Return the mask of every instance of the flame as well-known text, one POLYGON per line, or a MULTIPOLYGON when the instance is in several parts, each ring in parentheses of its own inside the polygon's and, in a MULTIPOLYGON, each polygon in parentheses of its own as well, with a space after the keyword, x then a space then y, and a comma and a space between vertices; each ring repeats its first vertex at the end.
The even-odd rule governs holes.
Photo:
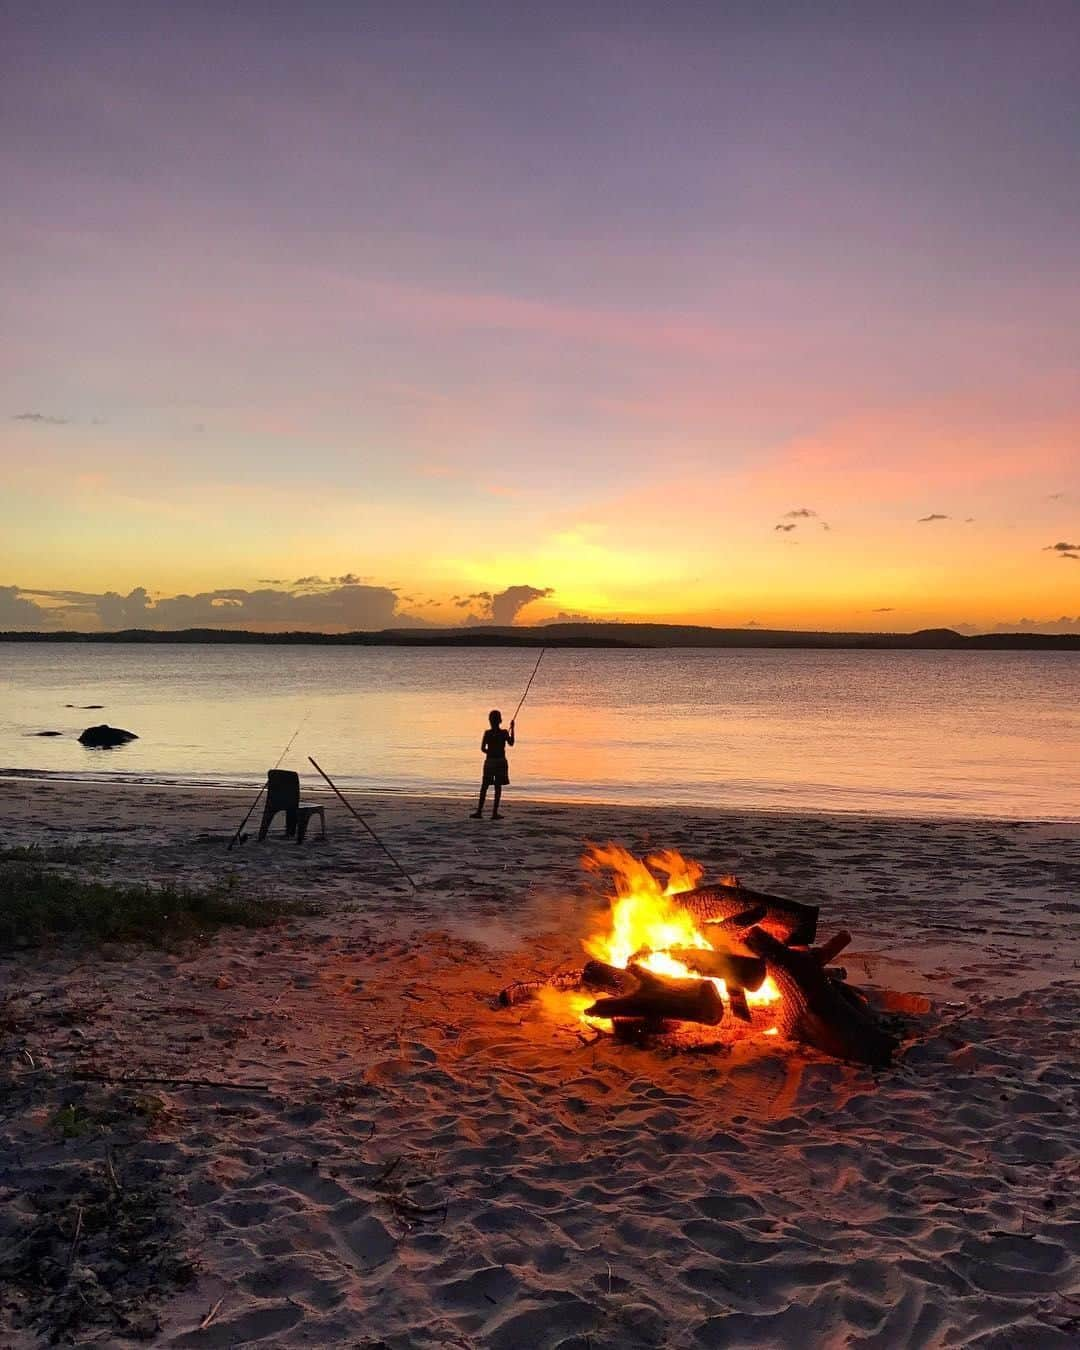
MULTIPOLYGON (((623 969, 632 962, 656 974, 686 978, 703 978, 669 955, 670 948, 714 949, 713 943, 701 932, 690 913, 670 898, 697 885, 704 873, 704 867, 672 850, 661 851, 642 860, 615 844, 592 847, 582 863, 591 872, 611 872, 616 896, 611 901, 610 927, 584 941, 583 946, 591 957, 623 969), (657 871, 668 879, 663 886, 656 876, 657 871)), ((761 1006, 778 1001, 782 994, 771 977, 767 977, 758 991, 745 991, 748 1005, 761 1006)), ((724 979, 709 977, 723 998, 728 996, 724 979)))

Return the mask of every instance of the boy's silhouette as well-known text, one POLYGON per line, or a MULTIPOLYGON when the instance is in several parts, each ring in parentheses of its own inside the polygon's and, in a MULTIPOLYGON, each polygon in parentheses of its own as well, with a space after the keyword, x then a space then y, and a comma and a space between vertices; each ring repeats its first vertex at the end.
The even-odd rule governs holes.
POLYGON ((489 715, 490 728, 483 735, 481 749, 485 756, 478 808, 471 816, 475 819, 481 819, 489 785, 494 787, 493 819, 501 818, 499 808, 501 800, 502 788, 509 783, 508 763, 505 748, 515 744, 514 721, 510 722, 509 732, 501 728, 501 712, 493 709, 489 715))

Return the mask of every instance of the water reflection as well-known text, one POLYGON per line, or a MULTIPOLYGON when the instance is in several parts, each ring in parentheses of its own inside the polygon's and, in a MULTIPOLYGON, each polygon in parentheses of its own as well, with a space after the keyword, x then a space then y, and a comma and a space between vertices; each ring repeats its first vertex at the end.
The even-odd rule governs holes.
MULTIPOLYGON (((914 813, 1080 818, 1080 776, 1073 771, 1079 748, 1080 660, 1068 653, 587 651, 550 651, 518 721, 518 744, 512 752, 512 794, 741 807, 844 809, 914 813)), ((284 765, 307 775, 310 752, 345 786, 473 795, 479 776, 479 735, 490 707, 514 708, 536 659, 530 650, 194 647, 52 647, 0 644, 0 676, 3 682, 0 764, 12 768, 258 783, 302 722, 302 731, 284 765), (105 721, 140 736, 105 759, 82 750, 75 739, 86 726, 105 721), (42 730, 63 730, 61 738, 40 738, 42 730)))

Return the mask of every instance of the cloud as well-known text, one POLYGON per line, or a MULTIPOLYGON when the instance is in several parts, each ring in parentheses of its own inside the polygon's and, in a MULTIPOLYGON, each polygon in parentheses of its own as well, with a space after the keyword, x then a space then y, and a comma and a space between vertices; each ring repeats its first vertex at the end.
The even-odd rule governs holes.
POLYGON ((780 523, 774 526, 774 530, 787 533, 796 529, 796 522, 803 520, 817 520, 824 531, 829 531, 832 527, 825 521, 820 519, 817 511, 803 506, 786 511, 781 520, 793 522, 788 524, 780 523))
POLYGON ((929 523, 948 520, 951 518, 948 515, 939 513, 933 513, 918 519, 917 523, 929 523))
POLYGON ((456 596, 452 597, 453 602, 457 608, 469 608, 478 602, 489 610, 493 597, 489 591, 482 591, 463 596, 456 596))
POLYGON ((890 613, 895 612, 895 607, 888 606, 890 607, 879 607, 872 610, 871 613, 890 613))
POLYGON ((148 612, 152 603, 145 588, 139 587, 132 590, 126 597, 111 591, 97 597, 95 601, 95 608, 102 627, 107 630, 154 626, 152 616, 148 619, 148 612))
POLYGON ((159 599, 149 615, 155 627, 177 628, 206 626, 304 628, 352 630, 424 625, 422 620, 398 612, 398 594, 391 588, 356 584, 347 584, 301 593, 270 588, 256 590, 226 589, 159 599))
POLYGON ((1022 618, 1015 621, 998 623, 992 630, 996 633, 1039 632, 1051 634, 1056 633, 1063 633, 1067 634, 1080 633, 1080 615, 1075 616, 1062 616, 1057 619, 1037 620, 1022 618))
POLYGON ((1064 556, 1073 556, 1080 555, 1080 544, 1061 541, 1054 544, 1050 545, 1044 547, 1043 551, 1050 551, 1055 552, 1064 556))
POLYGON ((15 414, 11 420, 16 421, 34 423, 44 425, 68 425, 68 419, 60 417, 49 415, 34 411, 15 414))
POLYGON ((467 626, 490 623, 502 626, 513 626, 520 611, 537 599, 548 597, 554 593, 552 588, 537 588, 530 585, 521 584, 510 586, 500 592, 479 591, 465 596, 453 596, 452 600, 456 607, 472 611, 462 621, 467 626))
POLYGON ((179 629, 192 627, 249 628, 256 631, 309 630, 342 631, 429 626, 426 620, 400 609, 399 593, 389 587, 359 584, 332 585, 325 583, 313 591, 268 587, 255 589, 227 588, 155 599, 144 586, 132 589, 126 596, 117 592, 23 591, 16 587, 0 587, 0 627, 7 625, 37 628, 60 625, 73 629, 179 629), (48 609, 27 598, 31 595, 45 597, 56 603, 48 609))
POLYGON ((537 599, 545 598, 553 594, 553 588, 537 588, 530 585, 513 585, 492 596, 490 603, 491 618, 497 625, 512 625, 520 611, 537 599))
POLYGON ((590 623, 595 621, 590 616, 584 613, 560 611, 559 613, 542 621, 544 625, 578 623, 590 623))
POLYGON ((46 609, 21 594, 21 588, 17 586, 0 586, 0 631, 18 631, 39 629, 48 625, 51 617, 46 609))

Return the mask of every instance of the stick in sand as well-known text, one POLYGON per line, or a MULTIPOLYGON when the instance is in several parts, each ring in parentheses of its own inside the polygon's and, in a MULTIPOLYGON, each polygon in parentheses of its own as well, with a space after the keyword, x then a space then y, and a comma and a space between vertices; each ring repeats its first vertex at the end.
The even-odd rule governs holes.
POLYGON ((365 819, 356 811, 321 767, 310 755, 309 761, 350 813, 368 832, 397 869, 409 882, 414 890, 419 889, 416 882, 385 845, 365 819))

